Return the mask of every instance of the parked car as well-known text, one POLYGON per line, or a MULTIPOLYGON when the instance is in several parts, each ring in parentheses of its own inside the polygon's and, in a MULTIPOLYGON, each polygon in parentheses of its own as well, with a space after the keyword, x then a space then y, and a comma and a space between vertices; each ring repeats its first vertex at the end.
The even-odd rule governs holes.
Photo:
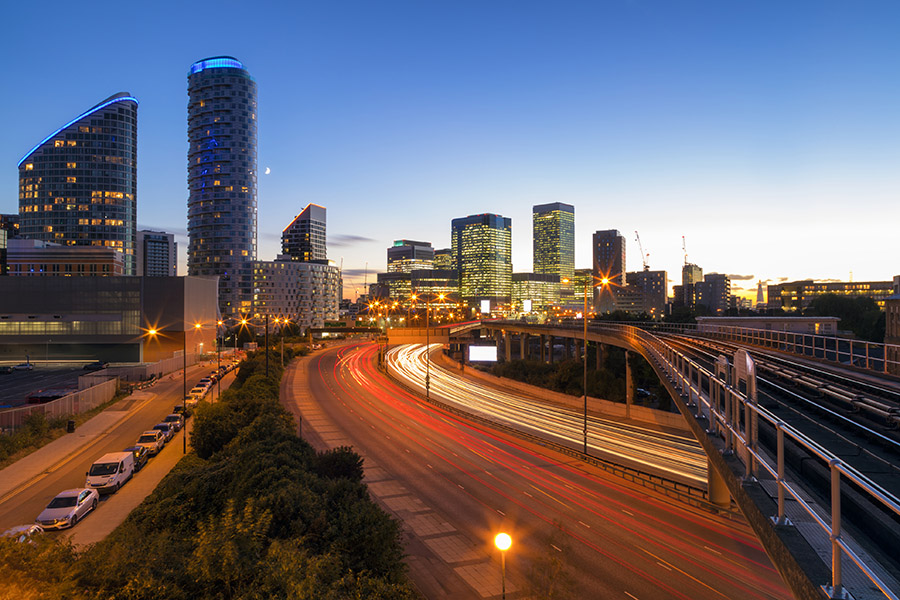
POLYGON ((10 374, 14 371, 14 367, 12 366, 7 365, 5 366, 0 366, 0 374, 10 374))
POLYGON ((178 404, 173 407, 173 413, 176 414, 181 415, 185 421, 192 415, 192 411, 189 406, 187 409, 184 404, 178 404))
POLYGON ((190 389, 190 396, 198 401, 203 399, 207 392, 207 387, 198 386, 190 389))
POLYGON ((165 441, 161 432, 154 429, 152 430, 144 431, 139 438, 137 442, 137 445, 147 448, 150 456, 156 456, 161 451, 165 444, 165 441))
POLYGON ((149 459, 149 450, 145 447, 136 445, 124 449, 123 451, 132 452, 134 459, 134 471, 137 472, 141 470, 147 463, 149 459))
POLYGON ((44 530, 42 526, 36 523, 28 525, 24 525, 13 527, 3 532, 0 537, 5 538, 11 538, 20 543, 32 541, 31 538, 44 532, 44 530))
POLYGON ((181 430, 184 424, 184 418, 181 414, 173 413, 165 416, 164 422, 169 423, 173 426, 176 432, 181 430))
POLYGON ((203 378, 197 383, 195 387, 200 387, 209 388, 212 384, 213 383, 211 378, 210 377, 207 377, 203 378))
POLYGON ((82 370, 95 371, 104 369, 109 366, 109 362, 105 361, 97 361, 85 365, 82 370))
POLYGON ((96 460, 86 474, 86 487, 94 489, 102 493, 116 493, 134 474, 134 457, 132 452, 109 453, 96 460))
POLYGON ((63 491, 56 495, 42 512, 38 516, 35 522, 44 529, 62 529, 72 527, 80 520, 96 508, 99 502, 99 495, 96 489, 77 488, 63 491))
POLYGON ((34 369, 34 365, 29 362, 25 363, 21 363, 14 366, 13 369, 16 370, 23 371, 21 370, 30 371, 34 369))
POLYGON ((154 426, 153 429, 162 432, 166 443, 171 440, 174 436, 175 432, 175 428, 172 424, 167 422, 162 422, 164 423, 159 423, 154 426))

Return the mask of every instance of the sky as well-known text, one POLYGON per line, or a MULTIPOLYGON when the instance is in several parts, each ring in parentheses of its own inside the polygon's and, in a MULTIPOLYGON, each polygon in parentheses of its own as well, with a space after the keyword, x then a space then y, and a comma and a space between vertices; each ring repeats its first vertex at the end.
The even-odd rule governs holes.
POLYGON ((187 73, 193 61, 228 54, 241 60, 258 83, 259 259, 272 260, 280 251, 281 231, 310 201, 327 207, 328 257, 344 267, 345 297, 354 298, 386 268, 386 250, 396 238, 429 241, 437 248, 449 247, 451 219, 486 212, 512 217, 514 273, 532 271, 531 210, 536 203, 563 202, 575 205, 576 268, 590 267, 591 233, 616 228, 627 238, 627 270, 642 269, 637 230, 651 269, 666 269, 671 283, 680 283, 684 239, 688 259, 708 272, 730 273, 735 287, 755 291, 757 281, 830 280, 885 281, 899 273, 900 224, 900 6, 899 2, 622 0, 534 2, 510 0, 265 1, 81 3, 51 1, 5 5, 0 50, 7 58, 0 107, 8 116, 0 142, 0 213, 18 212, 16 162, 47 134, 108 96, 124 90, 138 98, 138 227, 175 232, 180 247, 179 270, 185 271, 187 191, 187 73))

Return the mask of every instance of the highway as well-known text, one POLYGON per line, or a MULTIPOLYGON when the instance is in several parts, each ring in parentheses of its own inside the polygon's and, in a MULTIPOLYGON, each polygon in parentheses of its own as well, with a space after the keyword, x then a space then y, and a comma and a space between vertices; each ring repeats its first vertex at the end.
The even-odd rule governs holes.
POLYGON ((499 580, 499 559, 489 542, 500 529, 512 534, 513 545, 506 558, 509 598, 523 598, 532 580, 553 578, 559 586, 568 578, 572 598, 672 599, 749 599, 790 598, 790 594, 745 523, 681 505, 583 463, 440 411, 391 381, 376 366, 377 347, 373 343, 328 350, 303 363, 308 384, 298 385, 283 400, 295 414, 303 415, 302 433, 319 447, 349 443, 365 457, 370 493, 387 509, 403 519, 412 578, 428 598, 479 598, 499 595, 499 586, 484 587, 499 580))
MULTIPOLYGON (((569 410, 533 400, 511 391, 507 392, 462 377, 445 369, 433 360, 430 366, 430 393, 443 401, 468 411, 579 450, 583 448, 583 413, 569 410)), ((698 444, 690 435, 680 435, 588 415, 588 453, 610 461, 702 489, 706 487, 707 458, 698 444)), ((419 389, 423 395, 426 370, 424 345, 406 345, 391 349, 387 354, 388 365, 409 385, 419 389)), ((432 352, 439 350, 440 345, 432 345, 432 352)))
MULTIPOLYGON (((149 429, 164 419, 181 400, 182 396, 182 378, 180 372, 164 377, 154 386, 120 401, 94 418, 108 424, 77 450, 40 472, 28 474, 30 478, 25 484, 0 494, 0 531, 19 525, 31 523, 55 495, 62 490, 84 486, 86 473, 95 459, 109 452, 117 452, 135 444, 142 431, 149 429)), ((77 533, 78 529, 94 527, 94 523, 104 518, 104 505, 111 496, 101 496, 101 502, 97 510, 68 532, 77 533)), ((215 368, 205 365, 188 367, 188 387, 215 368)), ((83 435, 83 426, 67 436, 83 435)), ((22 460, 6 469, 22 468, 22 460)), ((176 451, 171 442, 163 452, 176 451)), ((122 492, 128 491, 133 481, 122 487, 122 492)), ((134 475, 134 480, 141 478, 141 471, 134 475)), ((181 453, 181 441, 176 452, 181 453)), ((0 478, 6 473, 5 469, 0 472, 0 478)), ((192 423, 188 419, 188 430, 192 423)), ((54 531, 49 535, 60 535, 54 531)))

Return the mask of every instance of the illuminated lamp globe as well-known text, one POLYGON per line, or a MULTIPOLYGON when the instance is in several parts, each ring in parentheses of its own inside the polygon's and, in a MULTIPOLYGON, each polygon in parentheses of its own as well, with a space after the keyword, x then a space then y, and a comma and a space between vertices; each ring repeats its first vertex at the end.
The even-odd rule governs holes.
POLYGON ((500 533, 496 535, 494 540, 495 546, 502 551, 508 550, 511 546, 511 538, 508 534, 504 533, 500 533))

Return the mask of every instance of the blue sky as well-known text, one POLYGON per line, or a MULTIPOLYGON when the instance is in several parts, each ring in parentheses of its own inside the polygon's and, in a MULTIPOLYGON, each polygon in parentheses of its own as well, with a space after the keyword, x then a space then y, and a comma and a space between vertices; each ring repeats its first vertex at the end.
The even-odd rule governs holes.
POLYGON ((38 140, 115 91, 129 91, 139 99, 138 226, 173 231, 184 235, 186 227, 186 76, 191 62, 224 53, 239 58, 259 83, 259 137, 259 181, 259 258, 272 260, 279 251, 281 230, 310 201, 328 208, 329 258, 345 265, 345 295, 353 298, 367 262, 370 283, 385 266, 386 249, 395 238, 427 240, 437 248, 449 246, 450 219, 488 211, 512 217, 514 271, 531 271, 531 206, 559 200, 576 206, 576 267, 589 267, 591 232, 618 228, 628 239, 628 269, 642 267, 633 232, 638 229, 652 269, 667 269, 670 279, 679 280, 684 235, 690 260, 708 271, 743 276, 734 283, 755 289, 755 280, 801 279, 886 280, 898 273, 900 166, 900 3, 597 0, 593 2, 456 1, 280 2, 224 0, 216 3, 65 3, 52 0, 38 5, 21 3, 5 8, 6 31, 0 42, 7 64, 0 104, 8 117, 0 150, 0 213, 17 211, 17 162, 38 140))

